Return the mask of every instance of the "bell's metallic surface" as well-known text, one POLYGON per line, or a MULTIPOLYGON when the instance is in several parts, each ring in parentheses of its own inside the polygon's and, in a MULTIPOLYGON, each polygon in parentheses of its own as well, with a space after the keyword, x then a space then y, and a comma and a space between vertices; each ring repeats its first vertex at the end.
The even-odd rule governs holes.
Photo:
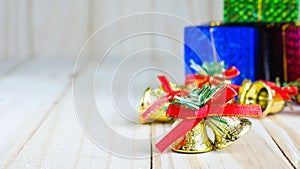
POLYGON ((184 137, 180 138, 178 142, 176 143, 172 149, 174 151, 184 153, 199 153, 208 152, 214 149, 213 144, 211 140, 209 138, 207 134, 205 121, 203 119, 201 122, 194 127, 191 131, 187 132, 187 133, 184 137))
POLYGON ((141 101, 140 108, 140 112, 139 119, 140 123, 149 123, 155 121, 162 122, 166 122, 170 121, 170 118, 166 116, 166 108, 168 107, 169 103, 170 102, 165 103, 161 106, 155 109, 150 116, 146 121, 141 117, 141 114, 146 110, 156 101, 161 97, 162 97, 166 94, 165 93, 162 88, 155 89, 149 88, 148 87, 145 91, 141 101))
POLYGON ((257 104, 261 105, 264 117, 270 114, 279 112, 283 110, 285 103, 285 101, 281 98, 275 95, 275 92, 268 86, 264 83, 260 81, 255 81, 257 82, 252 83, 248 80, 245 80, 239 92, 239 103, 244 104, 257 104))
POLYGON ((229 117, 221 116, 219 117, 212 117, 208 118, 207 122, 209 126, 213 131, 215 138, 214 144, 216 149, 220 149, 225 148, 229 146, 235 142, 244 135, 244 134, 248 132, 251 127, 251 123, 248 119, 235 117, 229 117))

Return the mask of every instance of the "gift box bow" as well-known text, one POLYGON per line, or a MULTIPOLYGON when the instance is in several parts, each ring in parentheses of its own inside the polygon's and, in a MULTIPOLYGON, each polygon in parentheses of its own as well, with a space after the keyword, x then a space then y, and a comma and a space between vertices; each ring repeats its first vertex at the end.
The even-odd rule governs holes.
MULTIPOLYGON (((186 76, 185 83, 186 85, 192 82, 196 81, 199 83, 198 86, 200 88, 202 88, 202 85, 206 83, 213 84, 213 85, 217 85, 225 81, 226 80, 232 79, 240 75, 240 71, 234 66, 231 66, 220 74, 220 76, 198 75, 200 74, 189 74, 186 76)), ((231 87, 238 91, 239 87, 239 86, 231 84, 231 87)))

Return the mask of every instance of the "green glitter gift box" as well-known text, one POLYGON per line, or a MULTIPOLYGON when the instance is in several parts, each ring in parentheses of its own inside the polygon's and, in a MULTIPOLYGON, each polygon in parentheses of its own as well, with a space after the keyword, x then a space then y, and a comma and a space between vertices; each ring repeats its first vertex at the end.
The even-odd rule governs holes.
POLYGON ((242 0, 224 0, 224 22, 281 22, 297 22, 298 18, 298 6, 299 0, 246 0, 248 1, 242 0))

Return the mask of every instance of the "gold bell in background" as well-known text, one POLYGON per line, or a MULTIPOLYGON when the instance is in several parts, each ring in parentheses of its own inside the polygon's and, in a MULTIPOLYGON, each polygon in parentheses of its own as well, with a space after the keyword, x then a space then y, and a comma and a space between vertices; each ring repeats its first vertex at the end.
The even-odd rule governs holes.
POLYGON ((253 83, 252 84, 250 80, 244 80, 242 85, 239 91, 239 95, 238 102, 242 104, 258 104, 261 106, 263 113, 264 116, 271 114, 277 113, 283 110, 285 105, 285 101, 280 97, 278 97, 272 89, 262 81, 257 81, 253 83))
MULTIPOLYGON (((157 107, 152 111, 150 115, 146 120, 140 116, 147 110, 147 109, 161 98, 169 94, 165 92, 162 86, 158 87, 160 88, 154 88, 156 89, 151 88, 147 88, 144 92, 143 96, 141 100, 139 112, 139 122, 142 123, 161 122, 169 122, 173 121, 172 118, 167 117, 166 115, 166 111, 170 103, 169 101, 165 101, 164 103, 157 107)), ((177 91, 181 90, 181 87, 169 82, 170 86, 173 91, 177 91)))
POLYGON ((300 93, 298 91, 300 91, 300 78, 298 78, 298 79, 289 83, 288 86, 293 87, 297 87, 298 90, 297 92, 298 92, 294 97, 294 101, 299 104, 300 104, 300 93))
POLYGON ((205 121, 204 119, 196 125, 193 129, 186 133, 186 135, 179 139, 174 145, 172 149, 174 151, 184 153, 200 153, 212 151, 214 148, 212 141, 208 138, 205 121))
POLYGON ((169 102, 164 103, 160 106, 155 109, 147 119, 148 120, 144 120, 141 116, 141 114, 145 112, 152 104, 165 95, 165 93, 162 88, 155 89, 149 88, 147 88, 144 93, 142 98, 141 101, 139 112, 140 112, 139 118, 139 122, 142 123, 150 123, 154 121, 161 122, 167 122, 171 120, 170 118, 166 116, 166 110, 169 104, 169 102))
POLYGON ((250 130, 252 124, 251 124, 250 120, 244 118, 232 117, 219 116, 217 117, 209 117, 207 120, 208 125, 213 131, 215 137, 214 144, 215 148, 218 149, 222 149, 227 147, 231 145, 244 135, 250 130))

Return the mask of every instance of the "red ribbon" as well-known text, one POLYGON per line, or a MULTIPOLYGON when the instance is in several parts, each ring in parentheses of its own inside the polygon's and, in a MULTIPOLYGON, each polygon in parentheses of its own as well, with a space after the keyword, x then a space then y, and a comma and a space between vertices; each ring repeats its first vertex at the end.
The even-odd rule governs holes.
POLYGON ((222 73, 227 79, 231 79, 239 75, 240 73, 238 69, 234 66, 232 66, 227 69, 222 73))
MULTIPOLYGON (((190 74, 186 76, 185 83, 186 84, 196 81, 197 81, 198 85, 198 88, 202 88, 202 85, 206 83, 213 84, 213 85, 217 85, 221 83, 225 80, 227 79, 231 79, 239 75, 240 73, 238 69, 236 67, 232 66, 220 74, 224 76, 223 77, 211 76, 203 76, 195 74, 190 74)), ((237 92, 240 86, 234 85, 231 86, 234 88, 237 92)))
POLYGON ((299 94, 298 89, 298 87, 292 86, 287 86, 285 87, 281 87, 281 88, 283 91, 284 92, 288 94, 290 96, 297 96, 299 94))
POLYGON ((173 100, 173 99, 175 95, 180 96, 187 96, 188 94, 188 92, 180 90, 174 92, 168 80, 165 76, 158 76, 158 78, 160 81, 162 85, 163 90, 169 94, 165 96, 160 98, 149 107, 148 108, 141 116, 144 120, 147 120, 155 109, 159 108, 161 106, 165 103, 170 101, 173 100))
POLYGON ((275 91, 277 95, 279 95, 283 100, 288 101, 292 101, 290 97, 291 96, 296 96, 298 93, 298 89, 299 88, 290 86, 288 87, 278 87, 275 83, 264 80, 260 80, 267 85, 273 90, 275 91))
POLYGON ((261 106, 257 105, 245 105, 225 104, 230 100, 237 94, 235 90, 229 86, 225 85, 220 89, 206 105, 202 107, 197 110, 193 110, 189 109, 184 106, 177 104, 170 104, 167 111, 167 116, 177 118, 182 118, 183 120, 176 126, 161 140, 155 145, 160 152, 164 152, 170 145, 183 136, 189 131, 197 125, 203 118, 211 116, 224 116, 247 117, 253 117, 258 118, 262 117, 262 113, 261 106))

